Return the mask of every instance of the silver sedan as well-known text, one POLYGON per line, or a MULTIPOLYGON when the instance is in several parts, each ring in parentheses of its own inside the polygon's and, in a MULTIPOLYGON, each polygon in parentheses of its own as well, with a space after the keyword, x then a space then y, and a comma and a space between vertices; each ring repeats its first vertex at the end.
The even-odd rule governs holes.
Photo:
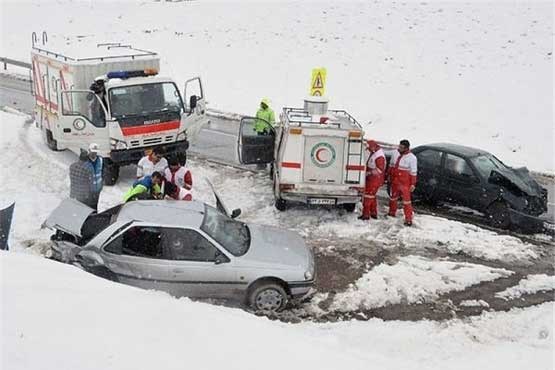
POLYGON ((243 223, 232 219, 241 212, 236 209, 231 216, 225 214, 224 208, 216 209, 204 203, 166 200, 133 201, 97 214, 90 208, 72 199, 65 199, 43 224, 57 231, 53 236, 53 257, 64 262, 75 264, 92 273, 115 281, 147 289, 155 289, 165 291, 176 296, 241 300, 256 310, 267 311, 278 311, 283 309, 291 298, 301 298, 308 293, 314 282, 314 256, 302 238, 296 233, 271 227, 243 223))

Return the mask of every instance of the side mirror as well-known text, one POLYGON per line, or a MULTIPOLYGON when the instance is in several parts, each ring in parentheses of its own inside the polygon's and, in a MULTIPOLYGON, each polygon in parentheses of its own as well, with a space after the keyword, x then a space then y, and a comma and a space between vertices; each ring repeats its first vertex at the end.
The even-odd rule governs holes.
POLYGON ((234 219, 241 215, 241 209, 237 208, 239 209, 234 209, 231 214, 231 218, 234 219))
POLYGON ((192 95, 190 98, 189 103, 189 108, 191 111, 195 109, 197 105, 197 97, 196 95, 192 95))
POLYGON ((230 262, 229 261, 229 259, 219 251, 217 251, 215 255, 215 257, 214 264, 217 265, 224 263, 230 262))

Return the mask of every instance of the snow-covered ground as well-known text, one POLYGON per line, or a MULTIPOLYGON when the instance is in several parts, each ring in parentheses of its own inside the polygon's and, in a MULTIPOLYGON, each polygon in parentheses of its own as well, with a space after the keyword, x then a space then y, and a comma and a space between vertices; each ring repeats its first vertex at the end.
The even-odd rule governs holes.
POLYGON ((404 302, 409 303, 424 303, 446 292, 463 290, 469 286, 477 284, 483 281, 490 281, 502 277, 510 276, 513 272, 502 269, 497 269, 469 263, 460 263, 448 261, 434 261, 418 256, 401 257, 395 265, 380 264, 364 275, 346 291, 335 296, 332 308, 341 311, 353 311, 360 307, 368 309, 404 302))
POLYGON ((3 1, 0 6, 2 15, 0 55, 29 61, 30 31, 48 31, 48 46, 54 48, 58 45, 89 53, 98 42, 122 42, 157 51, 162 57, 162 73, 173 77, 182 83, 190 76, 202 75, 211 108, 253 115, 262 96, 270 97, 276 110, 284 106, 300 106, 308 91, 311 69, 320 66, 328 68, 327 94, 333 107, 348 109, 363 123, 373 122, 366 127, 367 136, 390 142, 409 137, 414 145, 444 141, 465 144, 489 150, 512 166, 525 165, 534 170, 554 173, 553 78, 553 3, 548 1, 458 2, 383 1, 361 2, 222 2, 198 1, 177 3, 141 1, 113 2, 76 2, 63 0, 55 2, 31 1, 3 1))
POLYGON ((546 291, 555 291, 555 276, 551 276, 544 274, 537 274, 535 275, 530 275, 520 281, 518 285, 510 287, 503 291, 496 294, 496 297, 507 299, 511 299, 518 298, 525 294, 532 294, 537 292, 546 291))
POLYGON ((391 369, 551 369, 553 365, 553 302, 524 310, 516 309, 506 313, 490 313, 468 320, 453 320, 441 323, 429 322, 386 322, 375 319, 365 322, 348 322, 333 324, 285 324, 254 316, 237 309, 213 306, 184 299, 176 299, 160 292, 146 291, 100 279, 71 266, 20 253, 0 252, 2 304, 1 309, 1 368, 6 369, 141 369, 145 368, 176 369, 190 368, 201 369, 278 369, 366 369, 370 368, 391 369))

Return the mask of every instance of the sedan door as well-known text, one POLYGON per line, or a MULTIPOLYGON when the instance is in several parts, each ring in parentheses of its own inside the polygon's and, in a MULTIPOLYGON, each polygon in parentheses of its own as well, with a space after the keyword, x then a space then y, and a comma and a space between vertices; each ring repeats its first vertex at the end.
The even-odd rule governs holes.
POLYGON ((133 225, 109 242, 103 247, 103 256, 106 266, 113 273, 119 282, 130 285, 146 289, 155 289, 169 292, 172 286, 170 279, 168 262, 164 257, 164 247, 162 241, 162 229, 158 227, 154 227, 146 225, 133 225))
POLYGON ((457 204, 469 207, 475 209, 481 209, 481 199, 487 196, 484 187, 481 182, 480 178, 469 164, 465 158, 452 154, 446 154, 445 160, 444 175, 445 186, 447 190, 447 200, 457 204))
POLYGON ((416 192, 428 200, 432 200, 434 199, 441 200, 445 195, 445 193, 442 182, 442 161, 443 153, 437 150, 429 148, 415 153, 418 161, 418 170, 416 192))
POLYGON ((165 247, 169 254, 169 271, 172 284, 171 294, 177 296, 185 296, 199 298, 232 298, 240 295, 247 283, 238 281, 232 260, 197 230, 185 228, 164 228, 164 241, 165 247))

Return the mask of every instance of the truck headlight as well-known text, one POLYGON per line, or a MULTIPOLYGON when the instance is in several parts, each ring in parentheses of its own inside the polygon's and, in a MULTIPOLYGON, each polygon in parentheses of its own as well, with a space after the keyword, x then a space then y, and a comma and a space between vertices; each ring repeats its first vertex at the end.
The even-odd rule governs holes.
POLYGON ((176 141, 182 141, 186 140, 187 136, 185 131, 178 133, 176 139, 176 141))
POLYGON ((311 280, 313 277, 313 273, 310 271, 306 271, 304 274, 305 279, 307 280, 311 280))
POLYGON ((110 139, 111 149, 118 150, 124 150, 128 148, 126 142, 112 138, 110 139))

